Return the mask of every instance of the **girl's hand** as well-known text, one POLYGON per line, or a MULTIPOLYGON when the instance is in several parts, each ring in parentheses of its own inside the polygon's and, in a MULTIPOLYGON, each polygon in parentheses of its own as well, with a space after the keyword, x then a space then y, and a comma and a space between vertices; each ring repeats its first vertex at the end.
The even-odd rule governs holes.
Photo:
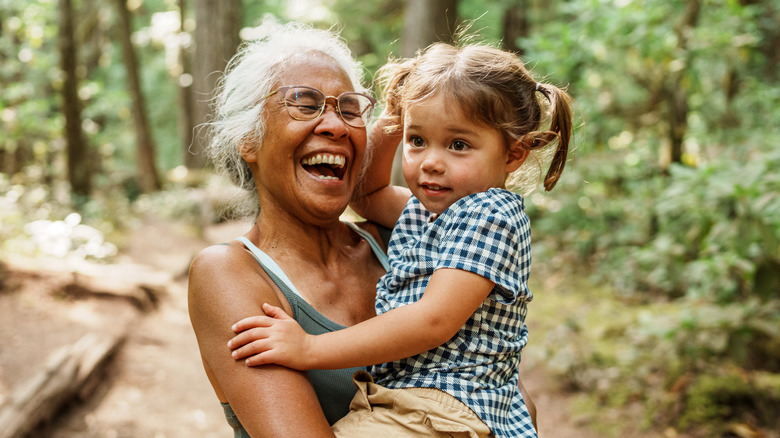
POLYGON ((300 370, 307 370, 311 368, 307 360, 310 356, 316 337, 305 333, 298 323, 288 315, 280 308, 267 304, 263 304, 263 309, 267 316, 256 316, 243 319, 234 324, 232 330, 238 334, 228 342, 228 347, 233 349, 232 356, 235 360, 244 359, 247 366, 254 366, 266 364, 277 364, 300 370))

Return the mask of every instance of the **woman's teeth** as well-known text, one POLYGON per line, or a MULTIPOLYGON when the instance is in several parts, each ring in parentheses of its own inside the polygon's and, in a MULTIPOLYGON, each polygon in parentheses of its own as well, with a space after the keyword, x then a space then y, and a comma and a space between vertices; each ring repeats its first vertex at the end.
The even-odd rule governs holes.
POLYGON ((344 166, 346 161, 345 156, 326 154, 317 154, 317 155, 307 158, 302 161, 302 164, 307 165, 329 164, 340 168, 344 166))
POLYGON ((332 154, 318 154, 301 160, 301 164, 306 167, 309 172, 321 180, 340 180, 344 173, 344 168, 346 161, 346 157, 342 155, 332 154))

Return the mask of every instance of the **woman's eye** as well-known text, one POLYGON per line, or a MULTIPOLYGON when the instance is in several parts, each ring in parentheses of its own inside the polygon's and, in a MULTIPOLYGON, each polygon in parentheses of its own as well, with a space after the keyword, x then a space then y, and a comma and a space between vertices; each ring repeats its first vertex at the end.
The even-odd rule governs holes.
POLYGON ((422 138, 416 136, 412 136, 409 141, 410 144, 415 147, 422 147, 424 146, 424 142, 422 138))
POLYGON ((469 146, 468 144, 462 141, 456 140, 451 145, 451 149, 452 149, 456 151, 461 151, 465 150, 470 147, 469 146))
POLYGON ((311 105, 291 104, 293 105, 288 105, 293 107, 302 113, 307 115, 316 113, 319 111, 319 107, 315 105, 311 105))

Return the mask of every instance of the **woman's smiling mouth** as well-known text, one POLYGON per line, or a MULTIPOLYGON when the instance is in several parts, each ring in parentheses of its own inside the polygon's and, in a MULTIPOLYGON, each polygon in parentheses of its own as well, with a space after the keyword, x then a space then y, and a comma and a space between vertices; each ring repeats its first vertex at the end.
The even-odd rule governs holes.
POLYGON ((338 154, 318 154, 302 159, 301 164, 305 170, 320 179, 327 180, 340 180, 343 178, 345 171, 346 157, 338 154))

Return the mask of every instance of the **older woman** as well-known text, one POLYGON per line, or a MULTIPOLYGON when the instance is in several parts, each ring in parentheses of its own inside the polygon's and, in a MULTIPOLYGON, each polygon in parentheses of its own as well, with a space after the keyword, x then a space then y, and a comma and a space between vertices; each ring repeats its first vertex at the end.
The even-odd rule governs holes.
POLYGON ((360 84, 361 71, 343 42, 331 33, 296 24, 281 26, 267 23, 262 28, 266 36, 244 46, 231 62, 217 97, 217 111, 210 151, 216 166, 232 177, 233 182, 252 193, 257 220, 250 230, 237 240, 204 249, 192 263, 189 281, 189 305, 191 322, 196 333, 205 371, 237 437, 333 436, 329 426, 346 413, 355 390, 350 378, 355 369, 301 372, 274 365, 250 367, 232 359, 226 342, 234 336, 230 326, 244 317, 263 314, 263 302, 281 307, 311 333, 339 330, 374 316, 375 284, 385 270, 386 258, 379 240, 382 230, 370 223, 351 224, 339 221, 356 188, 367 145, 366 126, 375 102, 360 84))

